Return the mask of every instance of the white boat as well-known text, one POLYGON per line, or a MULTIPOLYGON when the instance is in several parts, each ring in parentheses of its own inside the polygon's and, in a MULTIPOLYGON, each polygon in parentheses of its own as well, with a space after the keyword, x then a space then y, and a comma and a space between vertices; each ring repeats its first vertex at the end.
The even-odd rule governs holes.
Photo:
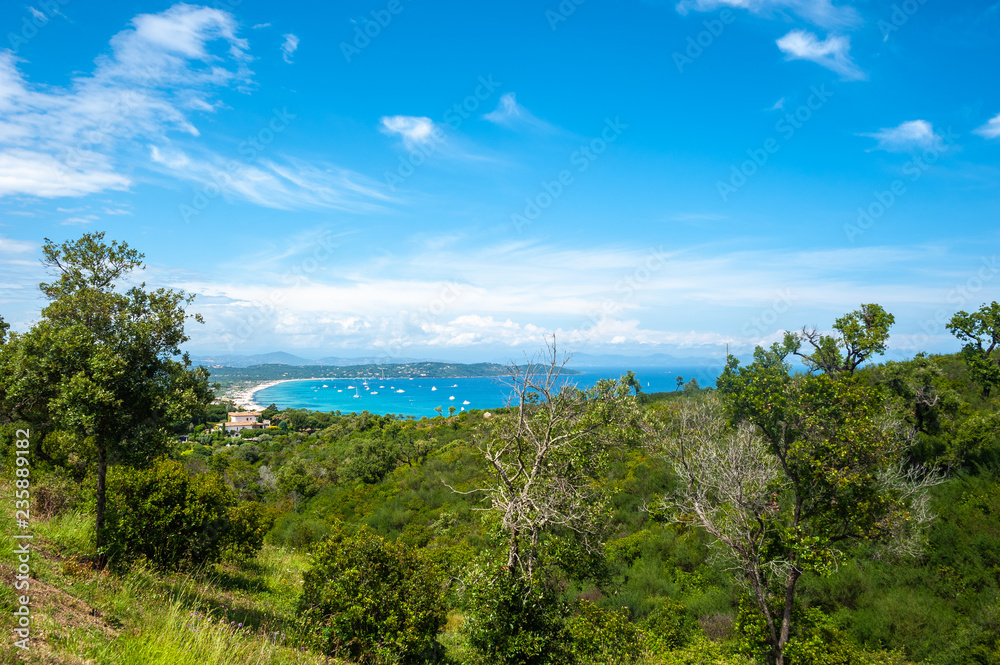
POLYGON ((377 395, 378 393, 377 391, 373 391, 369 394, 373 395, 377 395))
POLYGON ((451 387, 456 388, 459 386, 456 384, 455 384, 451 387))
POLYGON ((455 397, 453 396, 449 396, 448 400, 455 400, 455 397))
POLYGON ((356 389, 356 387, 354 386, 349 386, 351 385, 347 386, 348 391, 350 389, 356 389))
POLYGON ((326 384, 324 384, 320 387, 324 388, 328 388, 329 386, 326 384))
POLYGON ((396 389, 396 393, 402 393, 406 392, 402 389, 398 389, 397 391, 396 389))
POLYGON ((344 391, 342 389, 338 389, 337 392, 340 393, 344 391))
POLYGON ((437 391, 437 388, 433 386, 432 385, 431 391, 437 391))
POLYGON ((461 403, 464 405, 469 405, 470 403, 470 401, 466 400, 461 403))

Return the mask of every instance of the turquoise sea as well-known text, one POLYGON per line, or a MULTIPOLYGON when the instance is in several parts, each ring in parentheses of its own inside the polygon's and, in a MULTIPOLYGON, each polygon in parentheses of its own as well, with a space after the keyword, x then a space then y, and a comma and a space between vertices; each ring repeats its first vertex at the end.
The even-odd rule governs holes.
MULTIPOLYGON (((473 378, 401 379, 375 378, 364 381, 354 379, 313 379, 289 381, 258 391, 254 400, 263 405, 275 404, 280 408, 303 408, 316 411, 352 413, 366 410, 373 413, 420 417, 437 415, 434 407, 441 406, 444 414, 448 415, 448 406, 454 406, 456 411, 497 408, 506 404, 509 390, 497 377, 473 378)), ((713 386, 722 367, 676 367, 672 368, 639 368, 634 370, 644 392, 663 392, 676 390, 678 374, 686 381, 695 378, 702 387, 713 386)), ((616 367, 575 368, 582 373, 566 378, 580 387, 587 387, 604 378, 616 379, 629 370, 616 367)))

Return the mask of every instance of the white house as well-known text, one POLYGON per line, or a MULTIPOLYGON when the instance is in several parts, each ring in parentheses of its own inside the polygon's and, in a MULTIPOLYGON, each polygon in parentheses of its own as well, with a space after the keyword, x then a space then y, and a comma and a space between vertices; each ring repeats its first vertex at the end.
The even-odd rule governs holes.
POLYGON ((262 412, 228 412, 229 421, 223 424, 224 431, 227 433, 238 433, 245 429, 256 429, 266 427, 270 425, 270 420, 261 420, 262 412))

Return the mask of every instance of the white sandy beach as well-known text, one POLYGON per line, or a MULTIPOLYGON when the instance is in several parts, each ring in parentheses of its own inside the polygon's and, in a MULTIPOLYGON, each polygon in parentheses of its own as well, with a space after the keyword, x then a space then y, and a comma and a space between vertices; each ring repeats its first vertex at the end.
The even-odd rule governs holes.
POLYGON ((233 392, 230 396, 237 405, 248 410, 255 411, 261 411, 266 407, 257 403, 255 397, 257 392, 284 382, 286 380, 274 380, 255 385, 251 387, 233 392))

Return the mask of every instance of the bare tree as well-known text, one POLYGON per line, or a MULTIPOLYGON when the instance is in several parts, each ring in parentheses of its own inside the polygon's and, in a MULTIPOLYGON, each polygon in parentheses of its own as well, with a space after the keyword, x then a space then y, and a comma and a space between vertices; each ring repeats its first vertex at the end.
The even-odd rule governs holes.
POLYGON ((554 338, 544 354, 530 359, 523 365, 509 365, 510 396, 507 410, 495 414, 478 433, 473 443, 492 474, 492 483, 471 491, 484 493, 489 506, 480 509, 494 514, 507 542, 507 568, 530 580, 540 569, 546 538, 563 536, 587 553, 599 551, 607 522, 605 493, 601 481, 612 451, 632 437, 640 412, 627 380, 604 380, 584 391, 567 381, 564 371, 568 357, 559 358, 554 338))

